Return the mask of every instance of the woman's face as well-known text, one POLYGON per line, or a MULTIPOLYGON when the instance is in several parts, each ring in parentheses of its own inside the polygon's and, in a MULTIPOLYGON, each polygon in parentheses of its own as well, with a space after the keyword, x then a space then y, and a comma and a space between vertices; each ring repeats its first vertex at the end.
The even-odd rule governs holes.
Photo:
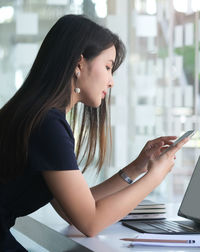
POLYGON ((101 105, 101 100, 105 98, 107 91, 108 93, 108 88, 112 88, 113 84, 112 68, 115 60, 116 55, 116 51, 114 46, 113 46, 101 52, 102 53, 93 59, 88 61, 82 58, 79 64, 79 68, 80 74, 77 81, 76 86, 81 89, 80 94, 77 94, 78 100, 84 103, 85 105, 93 107, 97 107, 101 105))

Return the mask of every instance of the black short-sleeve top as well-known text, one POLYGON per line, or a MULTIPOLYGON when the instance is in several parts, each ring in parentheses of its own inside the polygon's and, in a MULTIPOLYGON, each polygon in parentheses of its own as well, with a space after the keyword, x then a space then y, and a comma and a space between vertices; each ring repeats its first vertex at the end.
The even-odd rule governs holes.
POLYGON ((79 170, 74 152, 74 139, 73 134, 69 125, 65 118, 65 113, 64 113, 54 108, 47 112, 40 124, 35 128, 31 134, 29 141, 27 166, 23 175, 6 184, 0 184, 0 237, 5 237, 10 227, 14 225, 16 217, 24 216, 33 212, 51 201, 53 197, 45 182, 45 181, 42 175, 42 171, 46 171, 55 170, 59 171, 68 170, 79 170))

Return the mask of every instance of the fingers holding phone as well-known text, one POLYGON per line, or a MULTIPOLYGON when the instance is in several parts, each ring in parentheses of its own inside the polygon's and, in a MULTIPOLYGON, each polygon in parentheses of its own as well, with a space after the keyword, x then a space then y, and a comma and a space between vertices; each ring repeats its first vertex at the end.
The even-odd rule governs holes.
POLYGON ((190 139, 196 132, 195 130, 191 130, 189 131, 188 131, 185 133, 171 144, 170 146, 166 148, 162 151, 161 155, 163 155, 167 152, 171 150, 174 150, 175 152, 175 153, 180 149, 181 149, 184 144, 190 140, 190 139))
POLYGON ((171 144, 170 145, 169 147, 165 149, 159 157, 154 159, 150 160, 148 167, 148 171, 150 175, 151 174, 153 173, 153 176, 158 178, 160 182, 162 181, 167 174, 171 171, 175 161, 174 162, 176 152, 182 148, 184 144, 185 144, 189 141, 191 137, 195 132, 196 131, 191 131, 187 132, 171 144))

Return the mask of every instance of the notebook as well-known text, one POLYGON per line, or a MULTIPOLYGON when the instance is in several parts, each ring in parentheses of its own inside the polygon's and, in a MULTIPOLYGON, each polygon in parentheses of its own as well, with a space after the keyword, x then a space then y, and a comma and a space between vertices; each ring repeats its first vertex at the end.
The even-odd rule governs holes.
POLYGON ((191 233, 196 234, 200 233, 200 157, 199 157, 188 186, 184 196, 177 214, 186 219, 182 221, 159 220, 150 220, 136 221, 138 220, 132 221, 124 221, 121 223, 125 226, 135 230, 139 232, 146 233, 169 234, 187 234, 191 233))

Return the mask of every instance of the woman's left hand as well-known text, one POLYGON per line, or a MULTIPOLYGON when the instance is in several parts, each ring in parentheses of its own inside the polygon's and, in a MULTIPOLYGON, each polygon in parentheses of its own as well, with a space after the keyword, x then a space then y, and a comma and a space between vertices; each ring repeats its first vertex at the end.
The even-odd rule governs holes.
POLYGON ((153 140, 148 141, 142 150, 137 158, 133 163, 133 164, 135 168, 139 174, 144 173, 148 171, 147 166, 148 168, 148 162, 152 159, 154 159, 161 155, 162 151, 167 147, 165 146, 169 146, 173 143, 172 140, 174 140, 178 137, 174 136, 163 136, 165 137, 160 137, 153 140))

